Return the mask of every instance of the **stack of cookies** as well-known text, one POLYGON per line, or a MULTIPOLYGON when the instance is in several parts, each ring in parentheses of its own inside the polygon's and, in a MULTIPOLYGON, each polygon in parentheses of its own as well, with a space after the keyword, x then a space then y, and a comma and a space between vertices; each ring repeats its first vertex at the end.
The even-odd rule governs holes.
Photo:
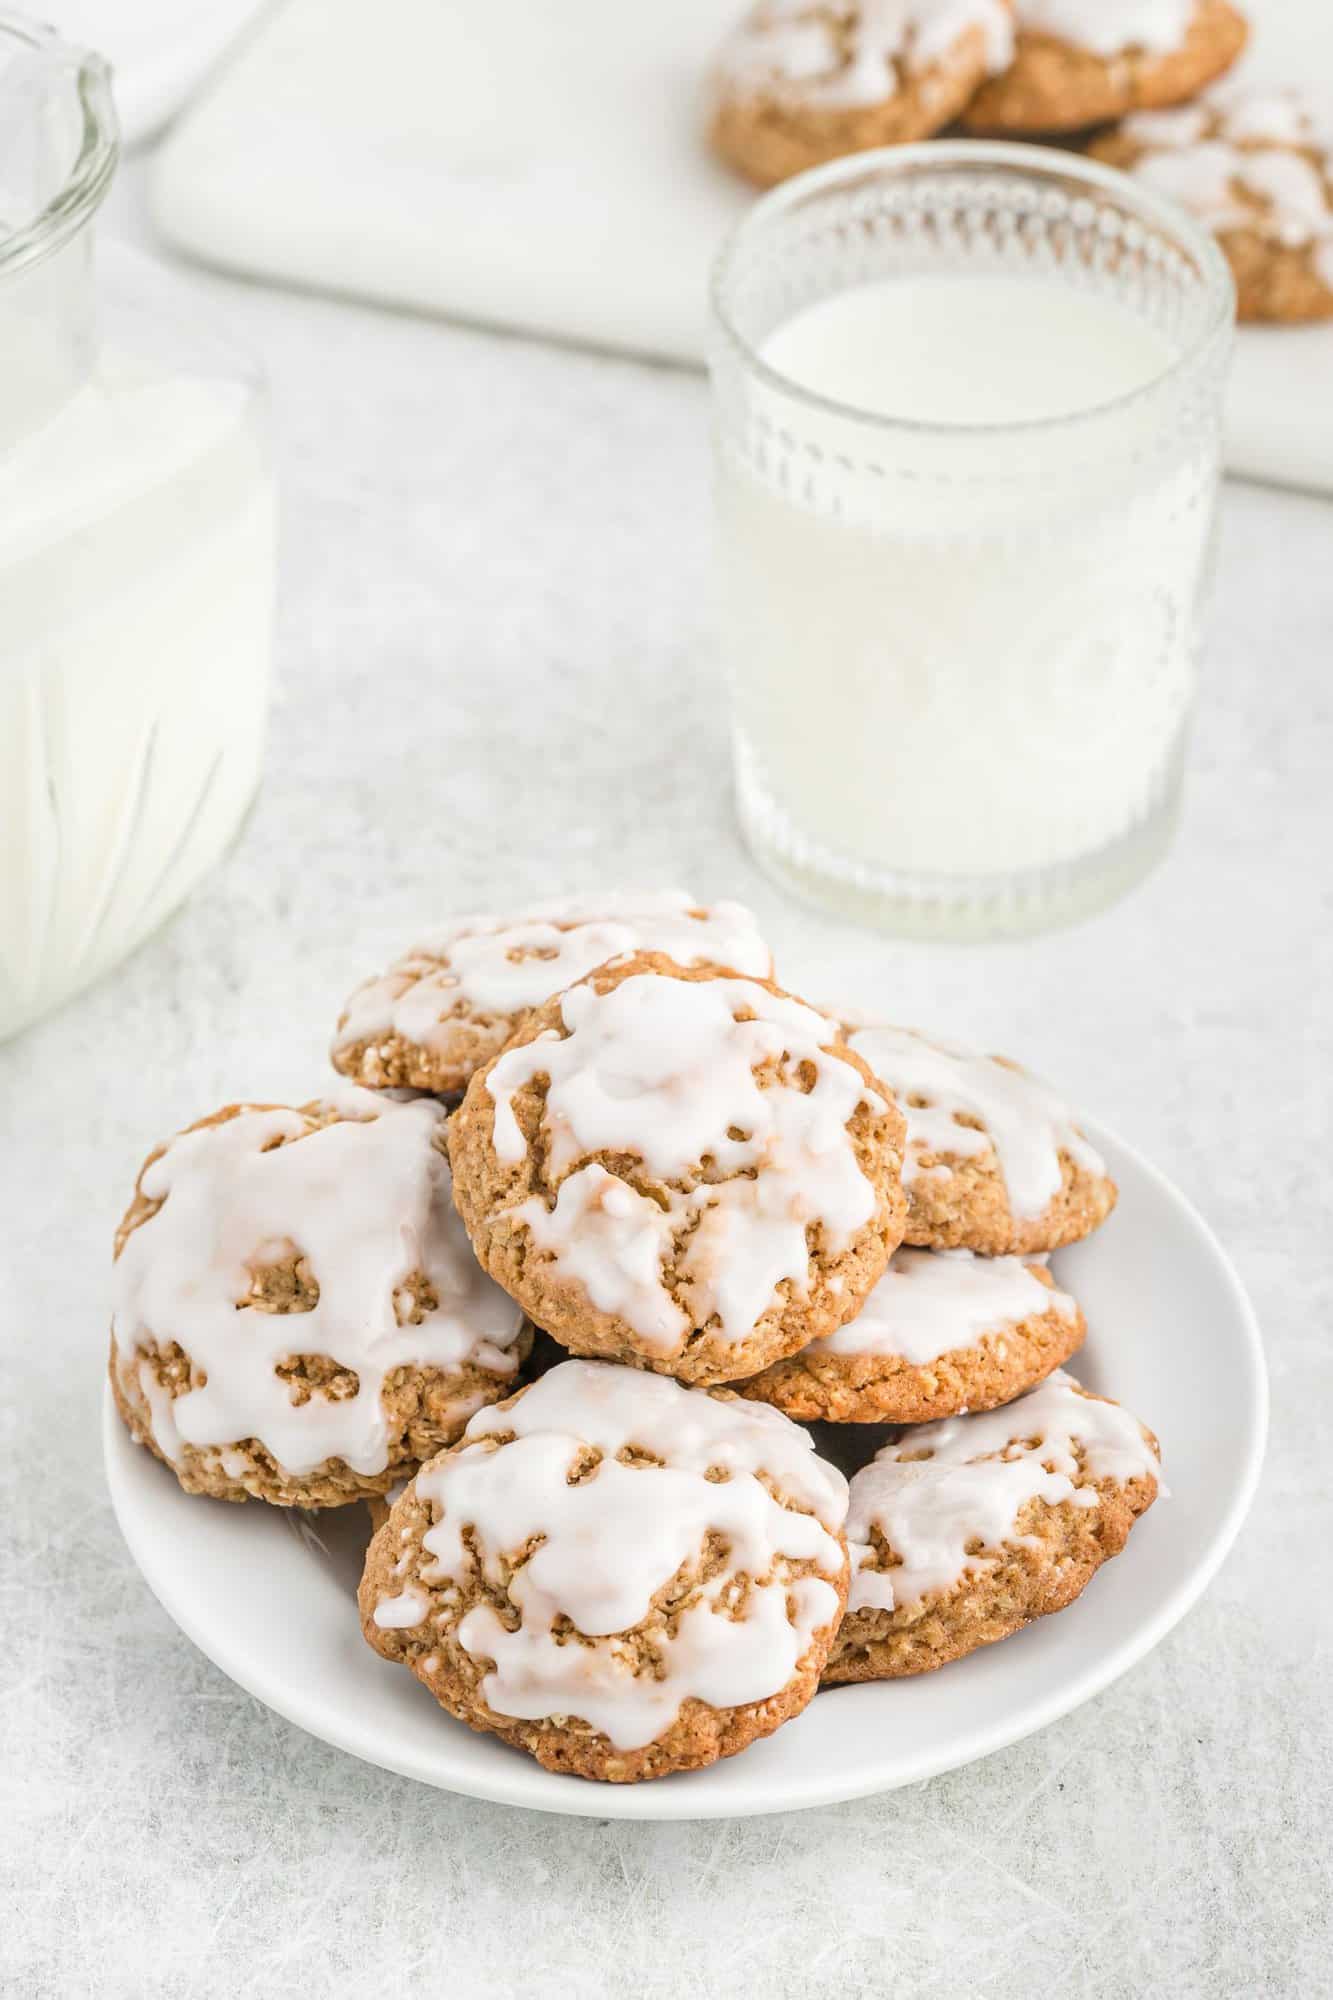
POLYGON ((410 1669, 453 1716, 523 1748, 553 1770, 623 1782, 706 1765, 779 1728, 825 1684, 909 1675, 946 1663, 1072 1601, 1157 1495, 1156 1441, 1134 1418, 1061 1372, 1085 1334, 1079 1304, 1053 1282, 1046 1255, 1100 1225, 1116 1199, 1102 1162, 1057 1097, 1018 1067, 898 1028, 836 1017, 783 991, 749 912, 669 893, 455 921, 355 992, 339 1022, 332 1056, 347 1081, 313 1104, 228 1106, 150 1154, 118 1235, 110 1376, 121 1417, 191 1493, 314 1509, 370 1500, 377 1521, 359 1593, 363 1631, 375 1650, 410 1669), (795 1418, 841 1427, 827 1457, 795 1418))
POLYGON ((717 154, 762 187, 844 154, 959 130, 966 136, 1035 139, 1086 149, 1178 201, 1216 233, 1236 275, 1240 318, 1292 323, 1333 317, 1333 146, 1291 91, 1209 91, 1236 61, 1247 41, 1246 19, 1229 0, 758 0, 720 52, 711 87, 710 137, 717 154))

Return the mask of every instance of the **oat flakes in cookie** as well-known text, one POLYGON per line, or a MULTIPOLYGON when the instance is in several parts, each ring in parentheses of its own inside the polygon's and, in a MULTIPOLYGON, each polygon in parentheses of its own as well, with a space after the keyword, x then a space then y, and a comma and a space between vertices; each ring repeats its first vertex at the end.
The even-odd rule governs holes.
POLYGON ((510 1047, 475 1075, 449 1129, 455 1199, 483 1266, 567 1349, 712 1384, 745 1377, 833 1329, 856 1312, 902 1237, 901 1115, 833 1021, 771 984, 648 954, 602 969, 534 1013, 510 1047))
POLYGON ((889 1026, 855 1026, 848 1029, 849 1045, 894 1094, 908 1124, 902 1180, 909 1200, 905 1239, 909 1245, 939 1249, 966 1248, 988 1255, 1032 1256, 1084 1237, 1105 1220, 1114 1206, 1117 1191, 1099 1154, 1078 1129, 1072 1112, 1043 1082, 1007 1060, 889 1026))
POLYGON ((442 1108, 432 1099, 401 1103, 345 1086, 304 1106, 233 1105, 199 1122, 150 1154, 117 1235, 109 1374, 117 1408, 136 1439, 171 1466, 188 1492, 320 1509, 383 1493, 417 1463, 457 1437, 476 1410, 510 1393, 531 1336, 512 1300, 479 1269, 452 1204, 442 1108))
POLYGON ((1319 128, 1293 91, 1252 91, 1223 94, 1176 110, 1136 114, 1092 143, 1091 153, 1186 207, 1217 236, 1236 280, 1238 317, 1243 320, 1296 323, 1333 318, 1333 140, 1319 128))
POLYGON ((983 1258, 967 1250, 933 1251, 901 1247, 854 1320, 738 1386, 743 1395, 770 1403, 797 1420, 843 1423, 922 1423, 966 1411, 988 1410, 1031 1389, 1078 1350, 1085 1335, 1085 1320, 1074 1299, 1057 1287, 1044 1265, 1009 1256, 983 1258))
POLYGON ((741 1750, 803 1709, 815 1690, 843 1609, 848 1571, 842 1528, 848 1492, 841 1474, 815 1456, 809 1436, 775 1411, 613 1364, 567 1360, 510 1400, 473 1418, 462 1441, 423 1467, 371 1544, 358 1598, 365 1638, 383 1656, 407 1665, 449 1713, 524 1749, 550 1770, 622 1783, 700 1767, 741 1750))
POLYGON ((723 46, 712 83, 711 145, 722 158, 756 184, 769 185, 819 163, 869 148, 927 137, 956 116, 986 76, 1005 67, 1013 51, 1010 0, 759 0, 723 46))
POLYGON ((683 964, 709 962, 752 975, 771 976, 773 961, 750 912, 735 901, 702 906, 684 891, 668 891, 561 900, 512 916, 474 915, 457 918, 417 944, 387 970, 357 987, 340 1016, 331 1053, 336 1069, 371 1088, 414 1087, 449 1097, 464 1090, 472 1073, 501 1049, 531 1010, 610 959, 644 950, 662 952, 683 964))
POLYGON ((1175 105, 1192 98, 1231 67, 1248 39, 1245 17, 1227 0, 1017 0, 1015 48, 1011 65, 982 85, 961 114, 964 127, 974 133, 1042 135, 1078 131, 1141 109, 1175 105))
POLYGON ((1121 1551, 1136 1520, 1158 1496, 1159 1464, 1155 1438, 1119 1405, 1091 1395, 1059 1371, 1041 1387, 1003 1409, 908 1430, 853 1478, 846 1530, 854 1565, 847 1612, 825 1675, 826 1684, 890 1678, 927 1671, 1010 1635, 1036 1618, 1064 1609, 1079 1596, 1101 1564, 1121 1551))

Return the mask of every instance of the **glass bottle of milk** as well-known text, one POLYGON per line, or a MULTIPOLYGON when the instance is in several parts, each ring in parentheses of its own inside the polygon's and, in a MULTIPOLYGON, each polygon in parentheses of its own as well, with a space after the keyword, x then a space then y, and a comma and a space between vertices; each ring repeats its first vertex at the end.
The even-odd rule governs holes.
POLYGON ((258 384, 233 353, 182 316, 174 288, 145 260, 99 251, 95 274, 91 223, 116 167, 117 137, 104 64, 24 21, 0 16, 0 1036, 15 1032, 97 977, 156 927, 228 844, 255 789, 262 758, 272 638, 275 507, 258 384))
POLYGON ((1166 845, 1176 815, 1219 463, 1220 401, 1233 316, 1230 279, 1216 245, 1181 212, 1113 171, 1049 148, 934 141, 851 158, 791 181, 756 205, 723 252, 714 287, 714 377, 719 467, 721 642, 731 690, 737 795, 742 824, 757 856, 785 883, 823 903, 905 934, 974 935, 1035 929, 1094 909, 1137 879, 1166 845))

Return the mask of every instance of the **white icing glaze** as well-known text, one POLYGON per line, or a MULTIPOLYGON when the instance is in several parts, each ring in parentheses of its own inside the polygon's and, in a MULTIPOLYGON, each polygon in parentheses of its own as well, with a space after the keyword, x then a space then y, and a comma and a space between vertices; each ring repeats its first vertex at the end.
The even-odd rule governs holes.
POLYGON ((1288 241, 1305 242, 1333 227, 1333 205, 1329 201, 1322 177, 1303 155, 1291 151, 1264 150, 1242 153, 1234 173, 1246 190, 1273 206, 1275 225, 1289 233, 1288 241))
POLYGON ((946 59, 962 35, 970 29, 980 27, 984 33, 986 66, 993 75, 1008 67, 1013 58, 1014 38, 1013 14, 1007 0, 917 0, 911 10, 915 35, 909 53, 909 69, 919 70, 934 62, 946 59))
POLYGON ((1185 111, 1144 113, 1125 121, 1124 131, 1148 150, 1134 163, 1134 174, 1189 209, 1216 232, 1246 227, 1290 247, 1312 246, 1315 267, 1325 283, 1333 283, 1333 185, 1326 150, 1306 109, 1294 92, 1245 93, 1219 95, 1185 111))
POLYGON ((1203 138, 1209 124, 1209 111, 1203 103, 1198 102, 1177 107, 1130 114, 1122 120, 1118 131, 1146 145, 1169 147, 1182 147, 1194 144, 1203 138))
POLYGON ((487 1080, 495 1111, 493 1147, 501 1161, 518 1161, 527 1149, 512 1108, 513 1095, 539 1074, 550 1076, 543 1117, 549 1173, 560 1182, 552 1210, 536 1195, 513 1211, 539 1247, 556 1255, 564 1272, 581 1280, 595 1304, 624 1318, 652 1351, 671 1353, 689 1330, 716 1317, 725 1340, 745 1339, 785 1279, 804 1297, 809 1283, 808 1226, 821 1225, 826 1248, 840 1252, 875 1213, 876 1191, 860 1170, 847 1124, 861 1102, 881 1106, 853 1066, 829 1049, 836 1025, 810 1008, 744 980, 685 981, 653 974, 634 976, 600 995, 590 984, 573 988, 560 1003, 566 1038, 550 1032, 499 1057, 487 1080), (629 1188, 587 1157, 601 1152, 637 1155, 656 1188, 656 1200, 629 1188), (661 1265, 674 1237, 689 1223, 693 1228, 674 1264, 689 1306, 684 1311, 661 1284, 661 1265), (781 1063, 780 1080, 761 1089, 754 1066, 781 1063), (807 1063, 816 1077, 808 1093, 798 1087, 794 1074, 807 1063), (707 1160, 723 1179, 695 1184, 707 1160))
POLYGON ((594 1307, 620 1316, 651 1342, 669 1352, 688 1328, 688 1320, 662 1285, 662 1265, 673 1239, 673 1215, 595 1162, 567 1177, 559 1186, 554 1207, 549 1212, 541 1200, 531 1199, 520 1212, 538 1249, 558 1257, 563 1271, 583 1284, 594 1307))
POLYGON ((728 87, 738 92, 795 91, 810 104, 849 109, 884 103, 900 88, 899 67, 909 75, 950 59, 962 36, 978 27, 985 33, 987 66, 993 73, 1006 67, 1012 55, 1012 17, 1004 0, 765 0, 733 33, 721 52, 720 72, 728 87))
POLYGON ((1161 56, 1181 48, 1197 10, 1197 0, 1018 0, 1019 30, 1050 36, 1107 59, 1134 47, 1161 56))
POLYGON ((1189 147, 1205 138, 1221 139, 1237 147, 1260 146, 1323 148, 1326 143, 1306 102, 1293 90, 1260 91, 1249 87, 1219 90, 1189 105, 1134 113, 1124 119, 1118 129, 1147 147, 1173 149, 1189 147))
POLYGON ((430 1598, 419 1586, 410 1586, 399 1595, 379 1599, 372 1613, 374 1623, 382 1629, 409 1629, 421 1623, 430 1611, 430 1598))
POLYGON ((920 1367, 954 1350, 976 1345, 1027 1318, 1053 1312, 1072 1319, 1078 1310, 1071 1296, 1040 1281, 1029 1267, 1032 1260, 1013 1256, 979 1257, 966 1250, 934 1251, 903 1247, 899 1249, 856 1317, 805 1350, 812 1355, 877 1355, 897 1357, 920 1367))
POLYGON ((562 900, 541 906, 522 919, 483 914, 460 917, 410 950, 385 973, 364 983, 349 999, 333 1045, 336 1050, 392 1033, 435 1053, 447 1050, 454 1014, 514 1017, 529 1011, 609 959, 639 951, 659 951, 685 965, 707 961, 765 977, 773 970, 771 956, 749 911, 735 902, 719 902, 704 910, 684 891, 562 900))
POLYGON ((1162 194, 1182 204, 1214 228, 1223 227, 1247 220, 1247 211, 1236 199, 1231 182, 1243 156, 1223 140, 1208 139, 1185 148, 1149 152, 1135 164, 1134 173, 1162 194))
POLYGON ((1074 1126, 1072 1113, 1060 1098, 1031 1074, 955 1044, 929 1041, 913 1031, 887 1026, 868 1026, 849 1034, 850 1045, 896 1096, 908 1126, 903 1182, 909 1188, 925 1174, 946 1175, 947 1168, 923 1168, 920 1156, 933 1153, 975 1158, 993 1148, 1014 1218, 1031 1221, 1041 1216, 1062 1187, 1061 1150, 1085 1171, 1101 1175, 1105 1170, 1100 1156, 1074 1126), (979 1119, 985 1130, 957 1123, 959 1114, 979 1119), (910 1104, 913 1095, 929 1100, 923 1107, 910 1104))
MULTIPOLYGON (((1308 145, 1321 143, 1310 111, 1294 91, 1248 91, 1220 93, 1209 102, 1221 116, 1224 135, 1234 143, 1257 142, 1278 145, 1308 145)), ((1155 143, 1173 143, 1159 138, 1155 143)))
MULTIPOLYGON (((506 1381, 514 1376, 522 1316, 509 1297, 480 1270, 451 1202, 449 1166, 432 1142, 445 1114, 432 1098, 395 1104, 371 1092, 348 1087, 329 1094, 343 1121, 309 1133, 299 1111, 248 1109, 227 1122, 179 1134, 142 1177, 142 1193, 164 1205, 130 1234, 115 1266, 112 1328, 119 1368, 143 1388, 158 1448, 173 1461, 183 1447, 230 1446, 253 1437, 291 1474, 300 1477, 334 1456, 365 1476, 384 1470, 390 1441, 380 1397, 386 1375, 403 1366, 483 1369, 506 1381), (294 1254, 305 1257, 320 1289, 310 1312, 282 1315, 242 1306, 256 1270, 294 1254), (360 1378, 357 1395, 338 1401, 315 1395, 299 1407, 275 1366, 293 1353, 327 1355, 360 1378), (142 1350, 175 1340, 208 1380, 173 1399, 158 1385, 142 1350), (420 1270, 440 1301, 418 1324, 398 1325, 394 1302, 406 1281, 420 1270)), ((461 1420, 484 1399, 473 1393, 456 1399, 461 1420)))
POLYGON ((1097 1492, 1074 1478, 1123 1484, 1158 1471, 1158 1462, 1137 1421, 1119 1406, 1082 1396, 1069 1374, 1058 1370, 1040 1387, 999 1410, 913 1427, 884 1449, 852 1480, 847 1531, 855 1568, 847 1610, 902 1608, 955 1588, 965 1578, 993 1565, 1004 1548, 1025 1544, 1016 1526, 1022 1509, 1033 1499, 1054 1507, 1066 1501, 1091 1509, 1101 1504, 1097 1492), (871 1529, 877 1529, 901 1562, 887 1571, 869 1568, 871 1529), (982 1551, 968 1556, 968 1544, 980 1541, 982 1551), (1082 1474, 1075 1452, 1084 1453, 1082 1474))
POLYGON ((1184 205, 1216 231, 1248 227, 1294 248, 1313 242, 1321 259, 1333 235, 1333 205, 1322 177, 1302 154, 1267 150, 1239 150, 1222 140, 1208 140, 1186 150, 1149 152, 1135 165, 1134 173, 1161 192, 1184 205), (1269 205, 1266 213, 1241 198, 1246 193, 1269 205))
MULTIPOLYGON (((518 1629, 509 1632, 488 1604, 471 1608, 458 1624, 458 1640, 474 1658, 494 1662, 481 1685, 486 1701, 497 1713, 527 1719, 576 1715, 603 1732, 618 1749, 640 1748, 662 1734, 690 1696, 722 1707, 766 1699, 789 1683, 817 1628, 836 1615, 836 1590, 817 1576, 788 1582, 782 1560, 808 1562, 835 1582, 844 1559, 838 1537, 848 1502, 846 1483, 835 1469, 815 1456, 809 1435, 766 1406, 718 1399, 656 1375, 603 1363, 569 1361, 548 1372, 509 1409, 482 1411, 470 1424, 463 1444, 421 1471, 415 1485, 440 1516, 424 1537, 430 1587, 465 1584, 476 1561, 521 1613, 518 1629), (699 1555, 710 1533, 726 1540, 726 1564, 668 1632, 654 1634, 658 1672, 644 1675, 628 1645, 562 1643, 552 1628, 564 1618, 588 1638, 610 1641, 648 1619, 654 1596, 699 1555), (604 1454, 592 1475, 570 1484, 568 1474, 590 1445, 604 1454), (739 1617, 724 1614, 741 1572, 751 1580, 739 1617), (507 1560, 539 1539, 539 1545, 510 1579, 507 1560), (662 1462, 626 1464, 615 1455, 631 1447, 662 1462), (782 1505, 757 1475, 763 1473, 794 1505, 782 1505), (726 1468, 729 1478, 708 1479, 709 1468, 726 1468), (487 1438, 513 1438, 494 1448, 487 1438)), ((407 1622, 406 1592, 375 1607, 377 1623, 407 1622)))

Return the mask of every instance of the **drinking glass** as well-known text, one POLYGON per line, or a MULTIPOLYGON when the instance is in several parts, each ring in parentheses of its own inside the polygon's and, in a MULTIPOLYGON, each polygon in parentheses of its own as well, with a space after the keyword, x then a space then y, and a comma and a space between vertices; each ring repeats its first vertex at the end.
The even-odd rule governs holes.
POLYGON ((1134 883, 1166 848, 1177 813, 1219 473, 1221 401, 1235 309, 1230 273, 1214 241, 1183 212, 1112 168, 1046 147, 934 141, 850 157, 791 180, 757 203, 724 246, 712 284, 712 370, 718 475, 720 644, 731 696, 738 816, 755 855, 783 884, 822 905, 904 935, 976 936, 1036 930, 1096 909, 1134 883), (817 387, 785 371, 774 341, 801 313, 883 280, 909 280, 917 302, 942 278, 965 321, 954 329, 956 406, 889 415, 843 384, 833 354, 817 387), (1092 328, 1074 387, 1054 413, 979 419, 994 358, 988 302, 1003 279, 1040 356, 1054 286, 1074 289, 1092 328), (1123 337, 1153 339, 1159 358, 1131 391, 1108 393, 1108 356, 1123 337))

